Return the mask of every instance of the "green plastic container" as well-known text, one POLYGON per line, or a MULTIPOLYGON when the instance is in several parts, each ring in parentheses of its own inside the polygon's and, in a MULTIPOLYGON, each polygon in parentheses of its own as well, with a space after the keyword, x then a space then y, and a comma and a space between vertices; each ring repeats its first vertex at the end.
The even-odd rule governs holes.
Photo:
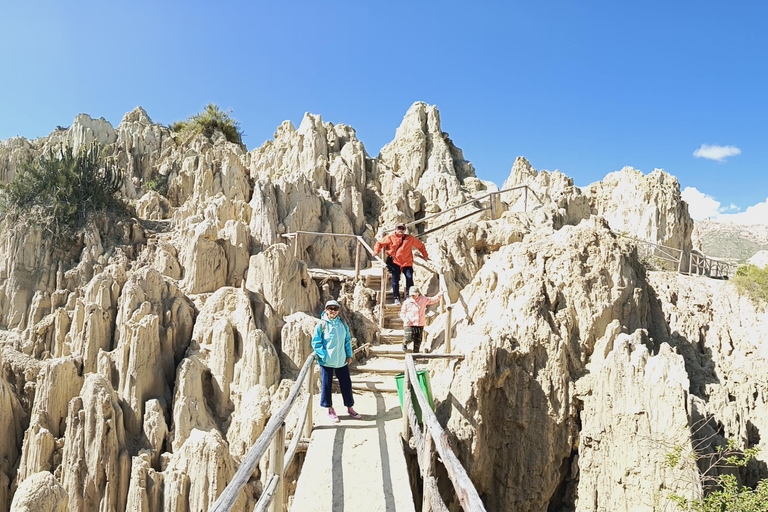
MULTIPOLYGON (((419 384, 426 397, 431 409, 434 411, 434 405, 429 378, 427 370, 418 370, 417 373, 419 384)), ((397 388, 400 402, 401 412, 403 409, 403 389, 404 373, 399 373, 395 378, 397 388)), ((412 388, 411 393, 412 401, 417 419, 420 423, 422 422, 421 409, 415 394, 412 388)))

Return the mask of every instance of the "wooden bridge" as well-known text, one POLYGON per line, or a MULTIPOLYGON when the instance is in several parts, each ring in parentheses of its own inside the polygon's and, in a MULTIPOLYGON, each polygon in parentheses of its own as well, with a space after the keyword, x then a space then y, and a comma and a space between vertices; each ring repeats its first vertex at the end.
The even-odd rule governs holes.
MULTIPOLYGON (((307 244, 320 237, 346 239, 354 243, 354 269, 308 269, 316 280, 355 280, 370 288, 378 299, 378 343, 357 349, 365 361, 352 363, 351 369, 356 408, 362 417, 356 420, 339 413, 340 424, 331 424, 322 410, 314 408, 315 396, 314 354, 307 358, 286 401, 267 423, 262 434, 249 451, 232 480, 211 508, 211 512, 229 512, 234 505, 242 488, 251 479, 260 459, 270 449, 268 475, 255 511, 283 512, 286 499, 284 476, 300 446, 306 445, 306 454, 290 511, 413 511, 417 509, 412 489, 420 487, 411 481, 405 453, 415 447, 422 498, 421 511, 447 511, 435 477, 437 464, 443 465, 459 502, 465 511, 482 512, 485 508, 473 484, 450 446, 449 438, 432 410, 420 385, 410 385, 418 380, 416 363, 426 364, 436 359, 463 360, 463 355, 451 353, 451 303, 442 269, 417 257, 414 264, 438 278, 439 293, 444 296, 439 309, 444 318, 441 353, 421 354, 404 353, 400 347, 404 335, 399 314, 400 306, 392 304, 385 263, 362 237, 351 234, 296 232, 284 236, 292 240, 295 257, 303 258, 307 244), (286 445, 286 419, 291 408, 300 404, 301 409, 292 440, 286 445), (403 405, 401 413, 394 376, 403 372, 403 405), (415 397, 422 412, 422 423, 417 420, 413 401, 415 397)), ((528 208, 528 193, 539 199, 526 185, 487 194, 407 225, 412 227, 453 211, 454 218, 437 227, 415 235, 420 237, 453 223, 487 211, 497 219, 507 206, 501 200, 503 193, 518 192, 513 200, 528 208)))
MULTIPOLYGON (((332 237, 354 243, 354 268, 309 268, 310 274, 317 280, 357 281, 368 287, 377 298, 378 343, 361 346, 354 352, 364 360, 351 365, 356 410, 362 415, 358 420, 339 413, 341 423, 331 424, 322 409, 314 409, 315 391, 314 353, 307 358, 286 401, 267 423, 262 434, 250 449, 232 480, 208 512, 229 512, 234 506, 243 487, 252 477, 259 461, 269 448, 270 453, 266 479, 261 496, 253 511, 283 512, 286 504, 285 476, 300 446, 307 450, 290 507, 292 512, 323 511, 406 511, 443 512, 448 510, 438 486, 436 467, 442 465, 452 487, 455 499, 464 511, 485 512, 484 504, 450 445, 449 437, 435 415, 418 381, 417 362, 424 365, 437 359, 463 360, 464 356, 451 352, 452 336, 451 303, 442 269, 419 258, 414 259, 416 266, 438 278, 439 292, 445 297, 439 308, 444 320, 439 353, 421 354, 404 353, 400 347, 403 337, 402 323, 398 315, 400 308, 392 303, 387 270, 382 258, 358 235, 300 231, 282 236, 291 240, 296 258, 303 258, 312 244, 321 237, 332 237), (294 405, 301 409, 291 442, 286 443, 286 418, 294 405), (401 409, 394 378, 399 373, 403 374, 403 404, 401 409), (415 450, 416 467, 406 464, 406 454, 415 450), (414 408, 414 399, 422 412, 422 422, 418 421, 414 408), (420 507, 414 501, 421 488, 420 507)), ((493 220, 515 204, 528 211, 528 192, 541 201, 526 185, 488 194, 406 225, 412 227, 453 211, 454 219, 415 235, 420 237, 486 211, 493 220), (502 194, 515 192, 517 197, 502 203, 502 194)), ((681 250, 635 239, 640 253, 671 263, 678 272, 683 270, 683 254, 681 250)), ((690 274, 717 275, 731 270, 691 254, 688 261, 690 274)))

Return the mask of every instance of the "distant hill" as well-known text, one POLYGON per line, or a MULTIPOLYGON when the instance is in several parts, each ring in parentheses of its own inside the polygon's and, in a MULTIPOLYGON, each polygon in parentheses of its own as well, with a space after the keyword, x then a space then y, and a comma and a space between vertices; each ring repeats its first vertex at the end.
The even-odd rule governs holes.
POLYGON ((692 235, 694 247, 699 247, 706 256, 732 259, 744 262, 760 250, 768 250, 768 225, 753 225, 749 226, 711 221, 695 221, 694 230, 692 235))

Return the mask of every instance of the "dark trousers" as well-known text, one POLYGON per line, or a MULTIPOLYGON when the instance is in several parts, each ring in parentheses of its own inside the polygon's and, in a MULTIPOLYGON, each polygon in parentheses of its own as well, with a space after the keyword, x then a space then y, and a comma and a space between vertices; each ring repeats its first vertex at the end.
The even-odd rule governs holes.
POLYGON ((320 365, 321 373, 321 398, 320 403, 321 407, 332 407, 332 383, 334 370, 339 383, 345 407, 352 407, 354 403, 351 384, 351 380, 348 365, 338 368, 327 367, 320 365))
POLYGON ((398 299, 400 298, 399 289, 399 285, 401 272, 406 277, 406 285, 405 295, 407 299, 410 288, 414 285, 413 278, 413 267, 409 266, 401 268, 399 265, 393 263, 390 267, 390 269, 392 276, 392 282, 393 298, 398 299))
POLYGON ((419 352, 420 343, 421 343, 423 335, 423 326, 408 326, 404 327, 404 331, 403 350, 405 351, 406 346, 408 342, 413 342, 413 352, 415 353, 419 352))

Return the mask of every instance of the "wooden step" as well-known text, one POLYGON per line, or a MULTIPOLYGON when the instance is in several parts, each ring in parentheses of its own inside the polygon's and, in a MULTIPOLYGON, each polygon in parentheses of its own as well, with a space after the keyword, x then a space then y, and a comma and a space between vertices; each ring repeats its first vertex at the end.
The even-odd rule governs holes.
POLYGON ((379 344, 401 344, 403 339, 404 331, 401 329, 382 329, 379 335, 379 344))
POLYGON ((352 386, 352 390, 378 392, 393 393, 397 393, 397 388, 394 379, 387 379, 392 381, 387 383, 381 380, 372 379, 362 380, 355 380, 353 377, 352 386))
POLYGON ((378 357, 404 359, 404 354, 400 346, 394 344, 392 345, 376 345, 369 347, 369 357, 378 357))
POLYGON ((367 360, 365 364, 357 364, 352 367, 354 381, 354 373, 360 373, 378 375, 396 375, 404 372, 405 368, 404 363, 400 361, 392 359, 376 358, 367 360))
POLYGON ((401 330, 403 327, 402 319, 401 321, 399 318, 385 318, 383 328, 388 329, 397 330, 401 330))

